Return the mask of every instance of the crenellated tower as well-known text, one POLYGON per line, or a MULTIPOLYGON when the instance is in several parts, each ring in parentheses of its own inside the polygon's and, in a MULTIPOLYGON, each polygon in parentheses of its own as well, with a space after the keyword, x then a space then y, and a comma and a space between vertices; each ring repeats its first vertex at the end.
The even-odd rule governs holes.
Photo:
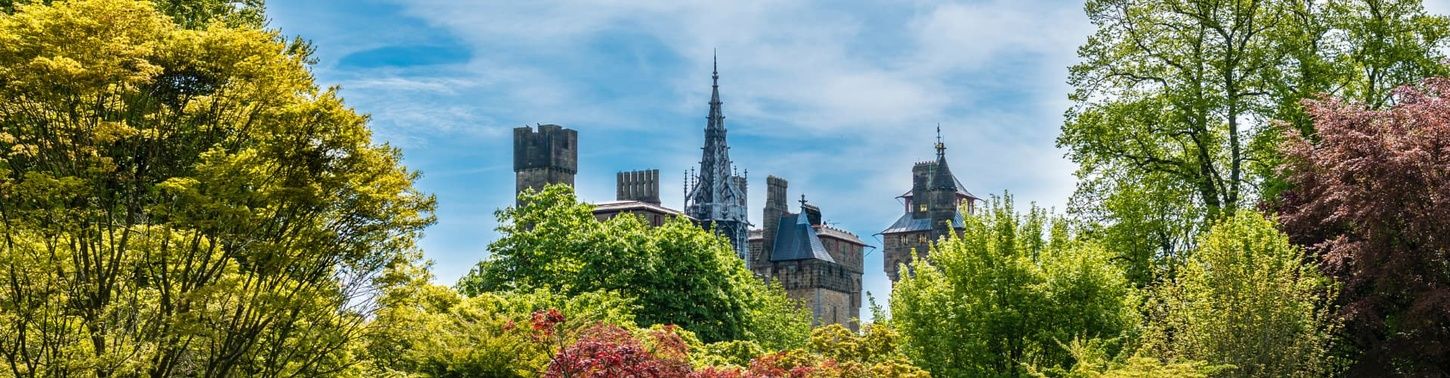
POLYGON ((528 189, 537 191, 550 184, 574 185, 574 178, 577 171, 577 131, 557 125, 546 124, 537 126, 537 130, 528 126, 514 128, 514 170, 516 174, 516 195, 528 189))
POLYGON ((749 226, 746 196, 745 177, 737 174, 730 157, 726 137, 725 118, 722 113, 718 81, 718 64, 712 73, 712 94, 705 132, 705 139, 698 171, 687 189, 685 213, 704 227, 713 229, 730 240, 738 256, 747 261, 749 226))

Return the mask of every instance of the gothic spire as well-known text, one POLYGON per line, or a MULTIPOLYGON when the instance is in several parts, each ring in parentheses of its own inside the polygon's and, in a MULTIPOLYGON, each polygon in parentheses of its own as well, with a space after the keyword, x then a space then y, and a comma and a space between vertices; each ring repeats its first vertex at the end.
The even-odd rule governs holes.
POLYGON ((712 90, 706 127, 704 133, 705 139, 698 172, 691 172, 694 179, 687 194, 686 214, 703 226, 712 227, 732 241, 738 255, 744 258, 748 249, 748 218, 746 214, 746 195, 744 183, 736 178, 740 176, 730 159, 719 87, 718 59, 712 59, 712 90))
POLYGON ((708 117, 707 129, 724 129, 724 117, 721 108, 722 103, 720 99, 719 88, 718 57, 712 57, 712 95, 709 103, 710 107, 708 117))

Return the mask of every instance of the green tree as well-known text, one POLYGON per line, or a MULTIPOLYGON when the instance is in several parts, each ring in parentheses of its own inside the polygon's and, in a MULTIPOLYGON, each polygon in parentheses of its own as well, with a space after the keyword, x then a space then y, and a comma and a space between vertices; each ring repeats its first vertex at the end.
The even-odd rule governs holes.
POLYGON ((521 206, 498 211, 500 239, 489 245, 490 255, 457 283, 460 291, 471 296, 494 291, 552 289, 568 295, 600 290, 613 291, 635 300, 640 307, 636 315, 640 324, 675 324, 694 332, 707 342, 737 339, 752 339, 771 349, 803 345, 809 331, 809 315, 794 302, 786 298, 783 289, 767 286, 746 269, 727 241, 678 217, 657 228, 648 227, 638 217, 622 216, 603 222, 595 220, 590 205, 578 202, 569 186, 551 186, 538 193, 527 192, 520 195, 521 206))
POLYGON ((282 42, 278 34, 247 26, 214 25, 199 31, 181 28, 147 2, 119 0, 75 1, 20 6, 13 14, 0 15, 0 181, 0 318, 0 351, 11 375, 82 375, 329 375, 349 372, 385 267, 418 258, 413 243, 421 229, 432 222, 433 198, 412 189, 416 174, 402 167, 397 149, 372 143, 366 117, 347 107, 334 91, 317 88, 300 51, 282 42))
POLYGON ((905 352, 916 364, 940 376, 1006 376, 1027 374, 1026 366, 1069 366, 1073 359, 1059 344, 1075 339, 1115 339, 1132 330, 1136 321, 1135 292, 1120 269, 1109 261, 1113 257, 1098 244, 1072 237, 1065 222, 1035 207, 1023 215, 1014 212, 1010 196, 1003 196, 978 215, 968 217, 962 236, 943 239, 932 246, 931 264, 921 260, 913 263, 913 273, 897 283, 892 295, 892 323, 902 334, 905 352))
POLYGON ((1166 359, 1197 360, 1232 366, 1222 376, 1262 377, 1325 376, 1333 373, 1337 363, 1328 354, 1334 328, 1328 307, 1332 284, 1306 257, 1302 249, 1290 244, 1287 235, 1275 229, 1275 223, 1254 211, 1242 211, 1212 227, 1174 280, 1156 289, 1148 307, 1148 325, 1144 332, 1142 353, 1166 359))
POLYGON ((1078 165, 1079 186, 1073 211, 1101 224, 1108 247, 1139 266, 1146 262, 1165 264, 1150 270, 1133 266, 1132 276, 1141 285, 1147 285, 1143 271, 1164 271, 1193 245, 1194 235, 1213 220, 1255 202, 1261 193, 1272 197, 1284 187, 1274 170, 1278 160, 1279 119, 1309 135, 1313 130, 1299 101, 1322 94, 1348 95, 1379 107, 1389 101, 1391 88, 1447 72, 1442 50, 1447 40, 1447 18, 1426 14, 1418 0, 1341 0, 1323 1, 1255 0, 1089 0, 1084 9, 1097 30, 1079 50, 1082 62, 1070 68, 1073 107, 1068 112, 1058 143, 1078 165))

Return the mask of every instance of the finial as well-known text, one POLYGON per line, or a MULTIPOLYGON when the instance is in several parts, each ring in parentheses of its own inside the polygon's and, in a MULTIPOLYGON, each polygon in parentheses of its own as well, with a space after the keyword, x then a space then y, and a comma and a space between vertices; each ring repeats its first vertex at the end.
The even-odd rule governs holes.
POLYGON ((804 207, 805 206, 807 202, 806 197, 804 193, 801 194, 801 199, 798 201, 800 202, 802 207, 804 207))
POLYGON ((937 136, 936 134, 937 140, 935 147, 939 157, 945 156, 944 155, 945 146, 942 140, 940 123, 938 123, 936 128, 937 136))

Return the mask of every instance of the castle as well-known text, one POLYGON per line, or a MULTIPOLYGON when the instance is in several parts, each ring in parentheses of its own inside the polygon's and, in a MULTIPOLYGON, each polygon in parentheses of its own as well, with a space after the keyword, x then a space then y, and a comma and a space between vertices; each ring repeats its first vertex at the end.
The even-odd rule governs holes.
MULTIPOLYGON (((862 303, 863 258, 869 245, 855 234, 823 223, 820 208, 806 201, 803 194, 794 213, 787 206, 787 180, 769 175, 761 227, 753 230, 747 214, 747 174, 740 174, 730 158, 716 66, 712 73, 712 90, 699 169, 686 173, 684 210, 674 210, 660 204, 660 172, 654 169, 616 173, 616 201, 594 203, 594 217, 605 220, 625 214, 641 217, 646 223, 656 227, 673 217, 683 216, 730 241, 737 254, 756 275, 765 281, 779 283, 791 298, 802 302, 813 313, 814 325, 837 323, 856 330, 862 303)), ((926 253, 928 242, 964 225, 959 207, 971 211, 975 198, 952 174, 945 160, 945 148, 938 128, 937 160, 914 165, 912 190, 899 197, 905 201, 906 212, 895 224, 880 233, 885 239, 885 270, 894 283, 898 278, 897 265, 910 261, 912 249, 926 253)), ((525 126, 514 129, 514 162, 517 193, 527 189, 537 190, 548 184, 573 185, 577 170, 578 132, 552 124, 533 128, 525 126)))

